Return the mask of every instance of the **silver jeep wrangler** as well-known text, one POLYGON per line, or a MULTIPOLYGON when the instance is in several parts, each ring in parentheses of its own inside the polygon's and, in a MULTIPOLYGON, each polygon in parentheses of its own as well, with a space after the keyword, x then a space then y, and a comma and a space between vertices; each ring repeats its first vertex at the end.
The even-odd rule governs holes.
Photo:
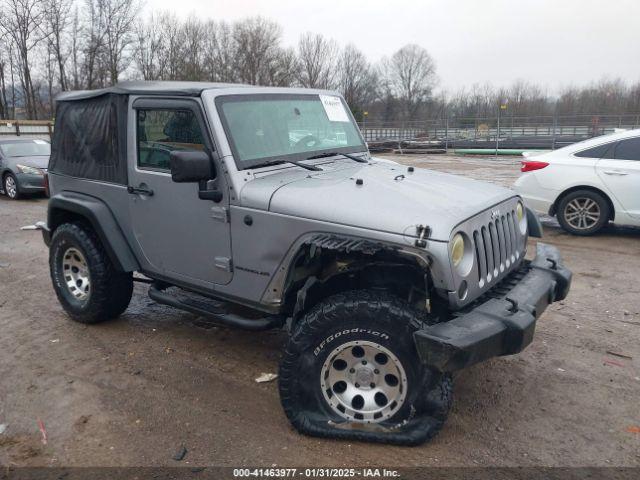
POLYGON ((284 412, 297 430, 310 435, 414 445, 432 438, 443 426, 452 402, 451 373, 491 357, 519 353, 532 341, 536 320, 550 303, 566 297, 572 279, 555 248, 538 242, 534 260, 525 260, 528 236, 541 236, 541 226, 534 215, 511 190, 459 177, 372 158, 345 101, 336 92, 203 83, 127 82, 104 90, 66 93, 58 97, 49 178, 48 222, 39 224, 50 250, 50 274, 59 300, 73 321, 94 323, 115 318, 127 309, 135 280, 148 282, 152 300, 210 318, 222 325, 249 330, 283 328, 289 333, 279 372, 279 389, 284 412))

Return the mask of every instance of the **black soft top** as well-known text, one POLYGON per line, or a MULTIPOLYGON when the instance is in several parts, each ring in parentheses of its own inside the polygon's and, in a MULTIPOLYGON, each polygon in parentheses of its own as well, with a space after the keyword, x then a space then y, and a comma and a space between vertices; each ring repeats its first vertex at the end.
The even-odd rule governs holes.
POLYGON ((56 97, 56 116, 49 170, 51 175, 63 175, 80 179, 95 180, 123 185, 127 185, 128 180, 127 163, 127 108, 129 95, 153 95, 199 97, 204 90, 245 87, 250 85, 196 82, 146 81, 119 82, 114 86, 98 90, 66 92, 56 97))
POLYGON ((203 91, 209 89, 220 89, 229 88, 248 87, 251 85, 239 84, 204 82, 160 81, 126 81, 118 83, 114 86, 106 88, 94 90, 86 90, 67 92, 63 92, 56 97, 56 102, 82 100, 89 99, 111 94, 122 95, 142 94, 147 95, 163 95, 197 97, 200 96, 203 91))

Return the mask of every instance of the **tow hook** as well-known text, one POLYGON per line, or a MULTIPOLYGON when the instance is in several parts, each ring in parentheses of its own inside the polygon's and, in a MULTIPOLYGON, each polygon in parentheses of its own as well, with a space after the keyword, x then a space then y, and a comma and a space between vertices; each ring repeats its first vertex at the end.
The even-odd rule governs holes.
POLYGON ((519 306, 517 301, 508 297, 505 297, 505 300, 509 302, 511 305, 508 310, 509 311, 512 313, 517 313, 519 310, 519 306))

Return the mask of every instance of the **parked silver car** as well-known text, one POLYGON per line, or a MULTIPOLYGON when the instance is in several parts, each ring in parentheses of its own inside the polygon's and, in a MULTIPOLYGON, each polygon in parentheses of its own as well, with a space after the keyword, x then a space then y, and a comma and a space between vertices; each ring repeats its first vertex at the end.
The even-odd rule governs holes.
POLYGON ((549 303, 565 298, 572 278, 555 248, 539 243, 533 261, 525 260, 528 235, 541 236, 541 225, 513 191, 459 177, 372 159, 344 100, 336 92, 215 84, 211 83, 124 83, 105 90, 67 93, 58 98, 50 177, 48 221, 39 225, 50 248, 51 277, 59 300, 73 320, 91 324, 116 317, 126 310, 132 295, 133 271, 150 279, 149 295, 155 301, 211 318, 223 325, 251 330, 283 328, 290 334, 279 371, 280 398, 288 419, 300 432, 318 436, 414 445, 433 437, 443 425, 452 403, 452 372, 497 355, 515 354, 531 343, 536 322, 549 303))
POLYGON ((0 169, 1 189, 9 199, 17 199, 24 194, 45 192, 45 176, 48 166, 51 149, 48 141, 17 136, 6 137, 2 136, 0 140, 0 169))

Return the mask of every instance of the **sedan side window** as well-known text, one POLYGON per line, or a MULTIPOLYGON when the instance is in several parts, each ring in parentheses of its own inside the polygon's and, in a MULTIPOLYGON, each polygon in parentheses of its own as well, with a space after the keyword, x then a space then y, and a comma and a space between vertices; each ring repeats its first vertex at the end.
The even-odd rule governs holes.
POLYGON ((170 170, 170 152, 176 150, 204 150, 203 134, 196 116, 192 110, 149 109, 139 109, 137 113, 137 136, 138 164, 139 168, 166 171, 170 170))
POLYGON ((588 158, 593 158, 598 159, 605 158, 609 150, 613 147, 614 143, 606 143, 608 144, 601 145, 594 147, 576 153, 573 155, 577 157, 588 158))
POLYGON ((626 160, 640 160, 640 137, 636 137, 620 141, 617 145, 615 149, 614 156, 615 159, 626 160))

